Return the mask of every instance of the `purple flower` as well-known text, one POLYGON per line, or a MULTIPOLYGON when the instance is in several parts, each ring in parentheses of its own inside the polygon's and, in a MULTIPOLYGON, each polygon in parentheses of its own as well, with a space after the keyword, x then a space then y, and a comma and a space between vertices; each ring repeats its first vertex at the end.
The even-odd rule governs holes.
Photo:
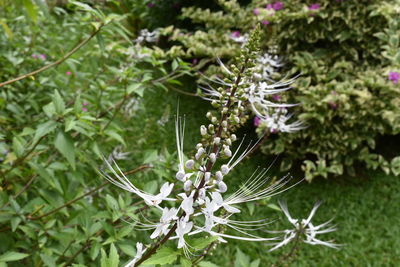
POLYGON ((313 3, 315 4, 311 4, 309 7, 309 10, 316 10, 320 9, 321 5, 317 3, 313 3))
POLYGON ((82 107, 82 111, 87 112, 89 110, 85 107, 82 107))
POLYGON ((81 104, 84 106, 87 106, 89 103, 85 101, 81 104))
POLYGON ((196 58, 195 57, 192 61, 192 65, 196 65, 198 63, 198 59, 196 58))
POLYGON ((235 31, 231 33, 231 37, 236 38, 240 37, 241 35, 240 31, 235 31))
POLYGON ((154 7, 155 5, 155 3, 149 3, 146 5, 150 8, 154 7))
POLYGON ((254 126, 258 127, 260 125, 261 119, 260 118, 256 116, 255 118, 254 116, 254 126))
POLYGON ((38 55, 34 54, 32 54, 32 57, 36 59, 38 58, 38 55))
POLYGON ((68 76, 69 76, 73 73, 71 71, 67 71, 66 74, 68 76))
POLYGON ((400 78, 400 73, 398 72, 389 72, 388 79, 394 83, 395 84, 397 84, 399 82, 400 78))
POLYGON ((42 54, 39 55, 39 56, 42 60, 46 60, 46 55, 42 54))
POLYGON ((275 11, 279 11, 279 10, 283 9, 284 5, 283 2, 277 1, 279 2, 275 2, 272 6, 272 7, 275 11))
POLYGON ((273 128, 269 130, 271 131, 270 132, 273 134, 278 133, 278 129, 274 128, 273 128))
POLYGON ((272 4, 268 4, 266 7, 266 9, 270 10, 272 9, 276 11, 282 10, 284 7, 284 6, 283 2, 279 1, 277 2, 276 2, 272 4))
POLYGON ((259 15, 260 14, 260 10, 259 12, 258 8, 255 8, 253 11, 254 16, 255 15, 259 15))
POLYGON ((267 20, 263 20, 260 22, 264 25, 267 25, 271 23, 267 20))
POLYGON ((281 100, 281 96, 276 94, 277 95, 273 95, 272 98, 273 100, 277 101, 281 100))
POLYGON ((330 101, 332 102, 328 102, 329 105, 331 109, 336 110, 338 108, 338 104, 334 102, 330 101))

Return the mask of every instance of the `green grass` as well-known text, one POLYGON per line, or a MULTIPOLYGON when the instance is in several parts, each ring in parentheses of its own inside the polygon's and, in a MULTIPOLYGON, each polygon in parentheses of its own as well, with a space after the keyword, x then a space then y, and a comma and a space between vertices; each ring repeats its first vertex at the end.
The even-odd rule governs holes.
MULTIPOLYGON (((331 178, 327 180, 320 178, 311 183, 304 182, 287 192, 270 200, 270 203, 276 203, 279 198, 283 198, 287 200, 289 208, 294 218, 307 217, 316 200, 322 200, 323 204, 318 211, 313 221, 318 224, 333 218, 338 230, 330 235, 320 236, 323 240, 333 239, 344 246, 339 250, 332 249, 320 246, 302 245, 298 256, 290 266, 396 266, 400 261, 400 218, 399 214, 400 192, 400 177, 388 176, 378 172, 352 177, 331 178)), ((145 101, 146 111, 146 117, 161 117, 163 108, 169 106, 171 113, 171 119, 165 126, 164 138, 158 141, 154 141, 153 145, 166 146, 170 151, 174 151, 175 142, 170 141, 174 138, 173 118, 177 105, 177 99, 180 99, 180 113, 186 115, 186 133, 185 146, 187 155, 193 149, 199 137, 199 125, 206 122, 205 115, 210 106, 202 100, 172 93, 164 94, 155 91, 148 94, 145 101)), ((260 266, 268 266, 277 261, 280 255, 288 251, 290 247, 269 253, 269 247, 261 243, 241 241, 231 241, 227 244, 222 244, 205 259, 221 266, 230 266, 234 264, 237 247, 253 260, 260 258, 261 262, 260 266)), ((230 175, 227 182, 231 192, 241 183, 259 166, 267 166, 273 161, 264 155, 258 154, 245 161, 230 175)), ((270 230, 283 229, 287 226, 281 213, 269 208, 265 205, 257 205, 251 217, 248 208, 243 208, 243 218, 264 218, 279 219, 270 226, 270 230)), ((293 175, 299 179, 301 174, 293 175)), ((271 175, 277 174, 271 170, 271 175)))

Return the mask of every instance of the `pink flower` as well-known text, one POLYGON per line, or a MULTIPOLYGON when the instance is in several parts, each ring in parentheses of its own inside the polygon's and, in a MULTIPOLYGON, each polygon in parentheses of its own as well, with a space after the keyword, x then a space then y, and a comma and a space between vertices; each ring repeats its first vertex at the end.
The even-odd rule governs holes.
POLYGON ((254 121, 254 126, 258 127, 260 125, 261 119, 260 118, 256 116, 255 118, 254 116, 254 120, 253 123, 254 121))
POLYGON ((87 106, 89 103, 85 101, 81 104, 84 106, 87 106))
POLYGON ((146 5, 150 8, 154 7, 155 5, 155 3, 149 3, 146 5))
POLYGON ((281 96, 276 94, 277 95, 273 95, 272 98, 273 100, 277 101, 281 100, 281 96))
POLYGON ((260 14, 260 10, 259 12, 258 8, 255 8, 253 11, 254 16, 255 15, 259 15, 260 14))
POLYGON ((67 75, 69 76, 73 73, 71 71, 67 71, 66 74, 67 75))
POLYGON ((394 83, 395 84, 397 84, 399 82, 400 78, 400 73, 398 72, 389 72, 388 79, 394 83))
POLYGON ((39 55, 39 56, 42 60, 46 60, 46 55, 42 54, 39 55))
POLYGON ((267 25, 271 23, 267 20, 263 20, 260 22, 264 25, 267 25))
POLYGON ((313 3, 315 4, 311 4, 309 7, 309 10, 316 10, 320 9, 321 5, 317 3, 313 3))
POLYGON ((82 111, 87 112, 89 110, 85 107, 82 107, 82 111))
POLYGON ((36 59, 38 58, 38 55, 34 54, 32 54, 32 57, 36 59))
POLYGON ((268 4, 266 7, 266 9, 272 10, 270 9, 272 9, 276 11, 282 10, 284 7, 284 6, 283 2, 279 1, 277 2, 276 2, 272 4, 268 4))
POLYGON ((282 2, 278 1, 280 2, 275 2, 272 6, 272 8, 276 11, 278 11, 284 8, 284 6, 283 2, 282 2))
POLYGON ((231 33, 231 37, 236 38, 240 37, 241 35, 240 31, 235 31, 231 33))

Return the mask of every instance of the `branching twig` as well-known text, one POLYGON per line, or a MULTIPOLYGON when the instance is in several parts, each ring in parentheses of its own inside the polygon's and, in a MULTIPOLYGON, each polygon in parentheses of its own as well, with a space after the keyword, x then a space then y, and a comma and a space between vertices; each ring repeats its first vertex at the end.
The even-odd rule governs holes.
POLYGON ((0 87, 10 84, 15 82, 35 75, 46 70, 56 66, 60 64, 70 57, 71 56, 77 51, 91 40, 102 28, 102 27, 107 25, 102 23, 88 38, 83 41, 79 43, 69 52, 61 58, 60 59, 41 68, 13 79, 0 83, 0 87))

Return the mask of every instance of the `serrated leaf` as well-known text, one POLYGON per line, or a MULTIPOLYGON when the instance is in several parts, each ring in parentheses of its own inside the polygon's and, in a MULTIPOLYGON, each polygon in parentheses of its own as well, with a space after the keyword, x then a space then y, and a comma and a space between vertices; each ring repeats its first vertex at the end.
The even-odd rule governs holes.
POLYGON ((74 143, 72 139, 69 134, 67 134, 61 131, 59 131, 55 140, 54 144, 58 151, 67 159, 69 163, 75 171, 75 150, 74 143))
POLYGON ((210 237, 199 238, 195 239, 190 242, 192 247, 193 247, 198 250, 203 249, 218 239, 218 236, 208 236, 210 237))
POLYGON ((161 264, 162 265, 168 264, 172 264, 177 258, 179 254, 180 253, 176 251, 171 248, 165 247, 157 251, 156 253, 143 263, 143 265, 161 264))
POLYGON ((35 135, 33 139, 32 144, 34 144, 42 137, 48 134, 53 131, 57 127, 57 123, 54 121, 48 121, 44 123, 39 125, 36 130, 35 133, 35 135))

